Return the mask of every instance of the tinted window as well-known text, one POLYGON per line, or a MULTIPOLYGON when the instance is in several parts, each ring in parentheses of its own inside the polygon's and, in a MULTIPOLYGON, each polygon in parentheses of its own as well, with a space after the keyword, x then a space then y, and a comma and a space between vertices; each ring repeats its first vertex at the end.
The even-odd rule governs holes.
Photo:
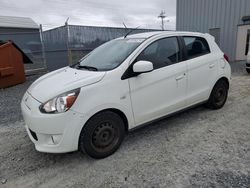
POLYGON ((184 37, 183 36, 187 51, 188 59, 190 59, 206 54, 210 53, 210 51, 209 46, 207 42, 204 38, 198 37, 184 37))
POLYGON ((166 66, 171 65, 178 62, 180 58, 180 52, 177 39, 176 37, 172 37, 168 38, 164 38, 154 42, 144 49, 141 53, 137 58, 136 60, 138 61, 142 60, 149 61, 153 63, 154 69, 157 69, 166 66))

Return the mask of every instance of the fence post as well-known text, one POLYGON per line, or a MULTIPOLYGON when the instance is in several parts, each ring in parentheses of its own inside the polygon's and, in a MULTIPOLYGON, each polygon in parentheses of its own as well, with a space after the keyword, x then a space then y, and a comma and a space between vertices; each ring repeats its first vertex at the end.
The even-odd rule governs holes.
POLYGON ((44 69, 48 70, 47 69, 47 64, 46 60, 45 49, 43 37, 43 33, 42 24, 40 24, 40 37, 42 48, 42 54, 44 66, 44 69))
POLYGON ((69 42, 70 36, 68 35, 70 35, 69 31, 68 20, 65 22, 66 34, 66 43, 68 58, 68 64, 71 65, 72 63, 72 57, 71 50, 69 46, 69 42))

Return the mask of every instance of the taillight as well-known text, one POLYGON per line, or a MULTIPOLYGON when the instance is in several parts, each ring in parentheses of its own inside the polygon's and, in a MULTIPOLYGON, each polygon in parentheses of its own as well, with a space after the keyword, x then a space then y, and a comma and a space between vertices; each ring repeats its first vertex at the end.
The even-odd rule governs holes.
POLYGON ((229 58, 225 53, 224 55, 224 59, 228 62, 229 62, 229 58))

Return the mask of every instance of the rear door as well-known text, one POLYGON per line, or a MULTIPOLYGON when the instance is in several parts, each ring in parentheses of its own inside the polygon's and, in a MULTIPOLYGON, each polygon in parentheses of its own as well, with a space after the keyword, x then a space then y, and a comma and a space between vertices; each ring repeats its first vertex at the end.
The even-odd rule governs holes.
POLYGON ((187 97, 187 101, 188 105, 195 104, 207 100, 210 94, 211 88, 214 83, 216 78, 217 78, 218 62, 217 56, 214 56, 211 52, 210 47, 208 43, 205 38, 201 37, 191 36, 183 36, 183 42, 185 47, 187 63, 188 74, 187 97))

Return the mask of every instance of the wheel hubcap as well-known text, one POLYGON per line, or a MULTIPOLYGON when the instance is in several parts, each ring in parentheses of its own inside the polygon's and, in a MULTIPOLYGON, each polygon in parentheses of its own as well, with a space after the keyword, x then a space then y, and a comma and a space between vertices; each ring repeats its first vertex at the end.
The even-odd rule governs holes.
POLYGON ((93 144, 96 148, 100 149, 104 149, 108 147, 113 145, 117 137, 116 129, 114 127, 111 123, 105 122, 106 123, 102 123, 98 126, 96 128, 94 131, 92 138, 93 142, 93 144))
POLYGON ((218 102, 219 103, 224 101, 226 95, 224 94, 226 94, 223 88, 219 88, 216 93, 215 98, 216 102, 218 102))

